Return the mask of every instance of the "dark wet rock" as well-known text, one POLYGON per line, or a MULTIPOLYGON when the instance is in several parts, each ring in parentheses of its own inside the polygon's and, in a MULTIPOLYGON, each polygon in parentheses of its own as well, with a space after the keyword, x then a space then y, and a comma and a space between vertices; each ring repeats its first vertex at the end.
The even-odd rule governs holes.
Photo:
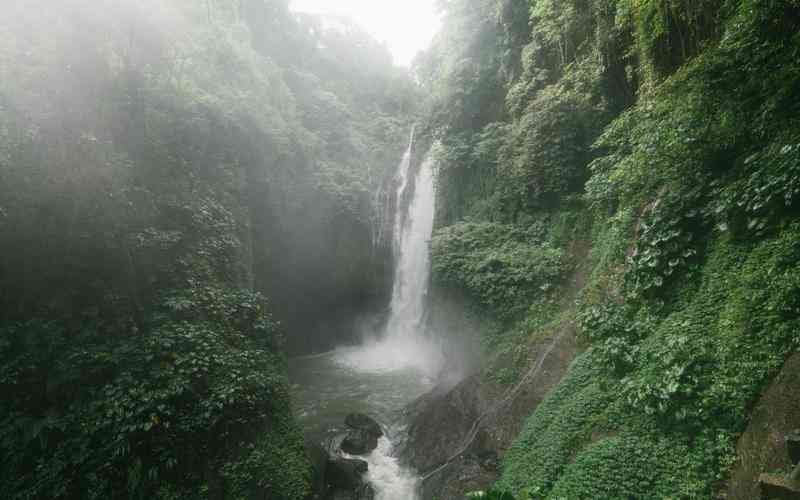
POLYGON ((343 452, 353 455, 364 455, 368 454, 377 448, 378 438, 374 433, 359 429, 352 429, 342 441, 340 447, 343 452))
POLYGON ((307 442, 305 446, 306 448, 306 455, 311 465, 312 471, 311 485, 312 487, 311 494, 306 498, 310 500, 320 499, 324 497, 327 485, 326 480, 326 475, 327 465, 329 458, 329 453, 321 444, 314 442, 307 442))
POLYGON ((401 457, 419 471, 426 473, 447 461, 463 442, 474 423, 480 415, 483 408, 479 393, 479 377, 471 377, 452 388, 438 388, 414 402, 407 410, 410 423, 406 442, 401 457))
POLYGON ((332 457, 327 461, 326 468, 326 481, 329 486, 338 489, 357 491, 361 489, 364 484, 363 475, 368 471, 368 465, 366 461, 355 459, 350 459, 339 457, 332 457))
POLYGON ((357 413, 353 413, 346 416, 345 420, 345 424, 352 429, 363 431, 368 434, 375 436, 376 439, 383 436, 383 432, 379 424, 373 419, 366 415, 357 413))
POLYGON ((499 464, 504 453, 519 433, 526 419, 567 371, 578 350, 572 325, 568 324, 553 332, 531 348, 531 362, 523 376, 523 382, 512 388, 501 386, 477 376, 471 376, 454 385, 448 384, 436 388, 410 405, 405 412, 409 422, 408 434, 400 452, 403 462, 415 468, 423 477, 422 500, 462 500, 467 492, 487 489, 499 478, 499 464))
POLYGON ((337 433, 330 434, 325 438, 321 445, 331 457, 335 457, 340 456, 341 444, 347 435, 347 432, 335 432, 337 433))
POLYGON ((328 490, 325 500, 374 500, 375 493, 371 485, 364 480, 364 475, 368 469, 368 465, 366 461, 355 459, 350 459, 339 457, 331 457, 328 461, 326 478, 328 486, 328 490))
POLYGON ((327 498, 327 500, 375 500, 375 493, 371 485, 365 484, 355 490, 346 490, 338 489, 333 491, 327 498))
POLYGON ((359 493, 360 495, 359 500, 374 500, 376 495, 374 490, 370 484, 366 484, 359 493))
MULTIPOLYGON (((738 459, 732 470, 728 485, 726 498, 730 500, 750 500, 763 497, 760 495, 787 495, 792 491, 785 491, 785 484, 776 479, 786 480, 785 473, 795 466, 792 436, 800 421, 800 399, 797 395, 800 391, 800 354, 794 354, 786 362, 783 368, 765 391, 752 412, 748 427, 739 439, 737 448, 738 459), (776 491, 784 487, 783 494, 776 491), (763 473, 772 473, 780 471, 778 475, 763 473)), ((796 497, 776 496, 775 498, 798 498, 796 497)))
POLYGON ((790 460, 793 464, 800 464, 800 430, 795 429, 787 435, 785 439, 788 453, 790 460))
POLYGON ((759 478, 759 487, 761 495, 760 499, 767 500, 800 500, 800 484, 783 474, 762 474, 759 478))
POLYGON ((307 500, 315 499, 334 500, 374 500, 375 494, 372 486, 364 480, 364 476, 368 470, 368 463, 363 460, 342 457, 342 452, 354 455, 368 453, 377 447, 377 438, 383 434, 378 423, 366 416, 355 415, 347 417, 351 424, 346 432, 331 431, 321 444, 308 446, 310 460, 314 469, 314 486, 315 496, 310 496, 307 500), (319 469, 324 470, 324 479, 321 493, 317 493, 316 475, 319 469))
POLYGON ((493 468, 487 468, 477 455, 465 454, 444 467, 433 472, 422 484, 422 499, 442 499, 461 500, 465 498, 465 492, 484 490, 498 479, 498 471, 493 468))

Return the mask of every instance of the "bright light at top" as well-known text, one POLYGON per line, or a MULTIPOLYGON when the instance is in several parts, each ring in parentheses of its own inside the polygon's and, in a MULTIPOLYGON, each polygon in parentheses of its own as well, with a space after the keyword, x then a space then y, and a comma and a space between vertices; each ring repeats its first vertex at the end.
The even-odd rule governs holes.
POLYGON ((434 0, 292 0, 290 6, 293 11, 321 14, 330 14, 347 16, 359 24, 378 40, 386 43, 394 58, 396 64, 408 66, 418 51, 426 49, 439 27, 440 21, 434 10, 434 0))

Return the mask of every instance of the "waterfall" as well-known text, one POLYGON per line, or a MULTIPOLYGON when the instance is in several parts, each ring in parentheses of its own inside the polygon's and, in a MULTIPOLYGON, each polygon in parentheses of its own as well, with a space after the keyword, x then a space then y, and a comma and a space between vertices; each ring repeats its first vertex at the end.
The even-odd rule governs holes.
POLYGON ((385 237, 388 230, 392 230, 393 248, 396 253, 399 246, 399 240, 402 227, 403 213, 400 209, 399 202, 408 182, 408 172, 414 143, 416 124, 411 130, 408 144, 397 170, 396 169, 394 180, 398 187, 395 191, 397 197, 394 206, 390 203, 389 189, 382 182, 372 197, 372 243, 374 249, 386 244, 385 237))
MULTIPOLYGON (((405 215, 403 203, 404 197, 408 187, 408 179, 412 156, 415 136, 415 125, 411 131, 408 145, 404 153, 395 175, 395 181, 397 185, 395 200, 394 213, 393 238, 395 254, 399 252, 402 243, 403 223, 405 219, 405 215)), ((387 209, 389 208, 387 203, 387 209)))
POLYGON ((397 191, 394 229, 396 256, 393 289, 390 307, 390 315, 385 334, 392 339, 413 336, 421 332, 425 309, 425 298, 427 291, 429 275, 429 242, 433 227, 435 193, 431 158, 426 158, 420 167, 413 186, 414 190, 412 199, 408 206, 408 211, 404 213, 403 207, 408 184, 411 144, 401 164, 399 174, 401 181, 397 191))
POLYGON ((425 306, 430 270, 429 246, 433 228, 435 196, 434 171, 434 160, 427 155, 414 175, 412 161, 414 142, 414 132, 412 128, 409 145, 399 165, 395 180, 397 187, 395 202, 393 234, 395 257, 394 281, 387 324, 384 332, 369 332, 363 345, 342 357, 343 361, 355 369, 363 371, 394 371, 404 369, 417 369, 430 378, 435 376, 443 364, 443 356, 440 344, 424 332, 425 306))

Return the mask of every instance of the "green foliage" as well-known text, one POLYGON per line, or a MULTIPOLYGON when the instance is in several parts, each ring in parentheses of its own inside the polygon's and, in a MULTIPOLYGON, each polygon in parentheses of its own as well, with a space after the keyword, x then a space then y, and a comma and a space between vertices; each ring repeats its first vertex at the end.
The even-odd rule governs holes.
POLYGON ((386 48, 350 23, 334 28, 315 16, 294 15, 283 0, 222 2, 168 1, 114 2, 101 8, 87 0, 53 3, 34 0, 12 7, 0 20, 0 285, 0 465, 0 495, 4 498, 304 498, 310 480, 300 432, 292 420, 283 351, 286 340, 305 346, 304 332, 290 312, 313 324, 317 314, 372 288, 381 266, 371 241, 372 197, 405 147, 418 91, 413 81, 392 63, 386 48), (293 324, 287 340, 279 333, 276 317, 293 324), (273 296, 270 304, 254 288, 273 296))
MULTIPOLYGON (((702 486, 706 479, 701 472, 693 468, 693 461, 698 454, 697 447, 709 445, 702 439, 691 441, 682 441, 671 436, 661 436, 638 432, 604 438, 583 450, 576 460, 567 466, 548 498, 631 498, 652 499, 675 498, 702 498, 708 493, 702 486)), ((540 498, 533 494, 532 498, 540 498)))
POLYGON ((596 357, 601 361, 600 366, 612 374, 617 375, 622 375, 628 372, 635 365, 638 355, 638 342, 648 334, 653 325, 653 318, 646 315, 645 311, 638 311, 616 302, 608 302, 602 305, 586 307, 580 314, 580 326, 583 333, 594 346, 596 357))
POLYGON ((540 341, 548 334, 560 328, 564 328, 568 320, 561 312, 561 304, 555 300, 555 294, 551 293, 540 297, 528 307, 519 320, 512 322, 503 322, 494 325, 494 328, 483 328, 481 341, 486 357, 484 363, 483 378, 499 385, 511 385, 519 382, 530 362, 530 346, 540 341))
POLYGON ((510 223, 531 209, 556 207, 565 196, 579 192, 587 176, 587 166, 594 156, 590 146, 611 118, 609 111, 629 101, 632 93, 624 67, 624 49, 610 42, 599 27, 613 26, 615 8, 606 1, 535 2, 531 7, 531 40, 513 30, 499 34, 496 27, 484 24, 472 31, 474 16, 483 13, 485 23, 495 17, 500 25, 506 26, 503 15, 524 2, 483 2, 466 10, 461 2, 450 2, 445 10, 447 36, 436 42, 418 69, 434 92, 429 126, 437 129, 441 145, 438 217, 444 223, 452 223, 465 216, 510 223), (481 76, 463 75, 447 66, 435 72, 427 66, 427 61, 450 60, 459 67, 481 72, 481 76), (506 57, 514 54, 514 65, 509 72, 506 57))
POLYGON ((245 500, 251 498, 253 489, 258 489, 279 500, 307 499, 310 481, 309 471, 304 448, 302 434, 288 414, 282 416, 281 420, 271 423, 269 432, 258 436, 257 441, 244 446, 243 456, 227 462, 222 466, 221 473, 229 490, 228 497, 237 500, 245 500))
POLYGON ((489 223, 461 223, 438 231, 434 237, 431 250, 433 278, 442 284, 461 287, 467 290, 483 304, 502 318, 509 319, 519 314, 538 296, 545 294, 554 286, 564 271, 563 252, 541 241, 539 234, 542 229, 535 225, 525 229, 513 226, 489 223))
POLYGON ((736 429, 746 420, 746 409, 759 392, 768 376, 782 366, 784 359, 797 345, 796 333, 799 311, 794 296, 799 291, 796 264, 800 249, 797 242, 798 229, 796 225, 776 239, 767 240, 753 247, 722 242, 717 244, 704 267, 699 288, 686 296, 680 308, 665 319, 643 344, 637 362, 639 370, 625 381, 626 396, 630 404, 648 413, 663 415, 673 422, 689 421, 694 425, 715 425, 736 429))
POLYGON ((800 195, 800 142, 797 137, 789 136, 775 142, 746 158, 743 163, 744 171, 739 180, 724 187, 716 200, 715 212, 718 216, 718 229, 722 231, 730 230, 736 235, 746 238, 750 235, 762 236, 770 230, 778 226, 787 215, 796 213, 798 199, 800 195))
POLYGON ((154 316, 145 331, 121 338, 103 337, 101 325, 83 331, 76 340, 56 323, 33 322, 6 326, 3 331, 3 369, 0 384, 5 389, 4 418, 2 423, 3 491, 6 498, 48 497, 53 498, 88 497, 105 499, 125 490, 134 499, 155 493, 166 482, 186 495, 198 495, 205 480, 203 471, 224 460, 222 476, 231 482, 224 487, 230 498, 240 498, 253 485, 273 491, 282 498, 302 498, 309 482, 301 437, 292 421, 284 361, 274 353, 275 325, 266 313, 264 300, 250 293, 205 289, 168 298, 163 311, 154 316), (270 460, 280 458, 284 474, 262 476, 260 468, 276 469, 270 460), (227 477, 227 467, 237 471, 233 480, 227 477), (255 448, 248 448, 251 439, 260 444, 255 448))
POLYGON ((644 79, 653 81, 671 73, 690 58, 698 54, 707 42, 719 36, 721 32, 720 17, 726 2, 722 0, 623 0, 618 3, 618 23, 631 23, 634 27, 637 49, 641 59, 641 69, 644 79))
POLYGON ((796 223, 776 236, 756 243, 739 242, 723 236, 713 244, 699 273, 683 280, 676 302, 667 313, 648 310, 649 300, 629 298, 624 306, 614 302, 585 308, 580 326, 593 345, 589 361, 576 362, 569 374, 530 417, 522 434, 507 454, 501 488, 516 492, 530 491, 534 498, 609 497, 660 498, 670 496, 709 497, 715 481, 723 478, 733 458, 735 438, 747 423, 748 409, 786 357, 800 346, 797 334, 800 318, 799 294, 800 228, 796 223), (588 436, 594 434, 615 436, 587 447, 588 436))
POLYGON ((541 90, 529 104, 521 118, 515 122, 508 138, 509 144, 500 159, 499 175, 503 176, 503 182, 511 192, 508 196, 522 200, 522 206, 548 205, 562 196, 577 191, 584 181, 585 168, 589 161, 588 148, 601 110, 593 107, 586 97, 559 86, 551 86, 541 90))
MULTIPOLYGON (((479 264, 491 246, 497 252, 508 245, 504 236, 486 231, 495 244, 483 243, 464 227, 528 226, 529 221, 547 220, 550 225, 540 238, 517 238, 515 244, 537 249, 544 244, 572 255, 579 237, 553 237, 556 221, 576 221, 572 214, 591 213, 591 247, 587 264, 588 284, 579 295, 580 327, 589 351, 578 358, 565 378, 532 413, 504 460, 502 477, 490 495, 508 492, 522 498, 712 498, 734 460, 736 439, 747 423, 750 408, 789 355, 800 347, 798 295, 798 132, 800 128, 800 39, 797 32, 800 4, 786 0, 674 0, 566 1, 530 1, 530 36, 520 53, 520 68, 505 82, 504 115, 462 126, 451 123, 438 130, 445 160, 440 181, 440 230, 434 244, 434 270, 488 304, 476 290, 493 290, 476 273, 494 276, 479 264), (573 194, 581 191, 588 210, 572 210, 573 194)), ((491 380, 512 383, 528 353, 527 344, 540 323, 521 326, 538 313, 547 320, 561 316, 544 305, 566 303, 565 297, 527 297, 528 316, 488 337, 491 380)), ((487 97, 481 110, 498 105, 487 97)))
POLYGON ((695 189, 687 193, 668 193, 648 207, 642 215, 636 237, 636 246, 630 258, 629 269, 626 275, 628 291, 633 295, 646 294, 670 285, 697 255, 701 235, 708 230, 703 224, 702 214, 695 208, 698 204, 699 190, 695 189))

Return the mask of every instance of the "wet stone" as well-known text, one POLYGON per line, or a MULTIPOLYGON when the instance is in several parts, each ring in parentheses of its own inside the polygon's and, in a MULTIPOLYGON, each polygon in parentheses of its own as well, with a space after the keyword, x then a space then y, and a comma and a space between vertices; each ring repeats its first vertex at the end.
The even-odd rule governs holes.
POLYGON ((377 440, 378 438, 375 434, 359 429, 350 430, 340 446, 343 452, 353 455, 364 455, 368 454, 377 448, 378 443, 377 440))
POLYGON ((373 419, 367 415, 356 413, 351 413, 345 419, 345 424, 352 429, 359 430, 374 436, 376 439, 383 436, 383 432, 379 424, 373 419))
POLYGON ((328 485, 338 489, 343 489, 353 491, 360 490, 364 484, 363 475, 368 471, 368 463, 362 460, 337 457, 328 460, 326 471, 326 481, 328 485))
POLYGON ((790 459, 794 465, 800 464, 800 430, 796 430, 786 436, 785 441, 786 441, 787 449, 790 459))
POLYGON ((800 486, 794 482, 787 476, 783 474, 762 474, 759 478, 759 485, 762 500, 800 500, 800 486))

